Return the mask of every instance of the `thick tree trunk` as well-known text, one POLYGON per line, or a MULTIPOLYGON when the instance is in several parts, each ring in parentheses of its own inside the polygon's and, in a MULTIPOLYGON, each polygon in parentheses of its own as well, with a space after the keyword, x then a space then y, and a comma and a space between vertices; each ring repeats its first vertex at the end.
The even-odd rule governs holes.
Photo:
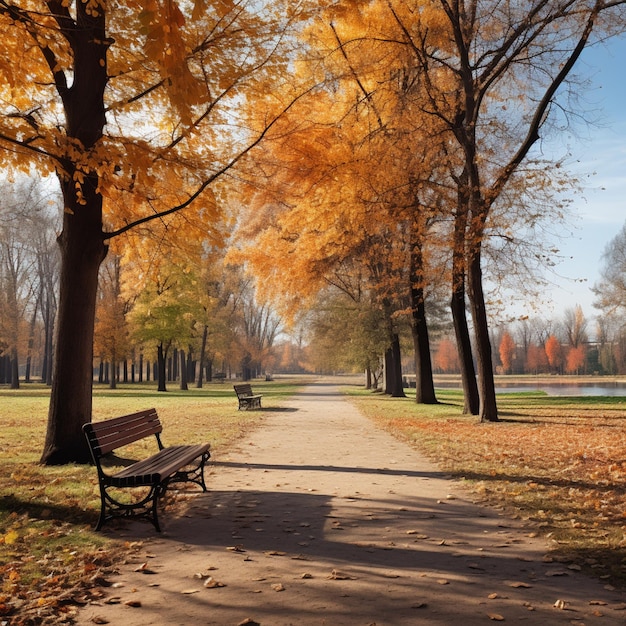
POLYGON ((495 422, 499 421, 498 416, 493 369, 491 346, 482 281, 481 258, 479 247, 470 257, 468 265, 468 282, 470 303, 476 341, 476 354, 480 402, 479 413, 481 421, 495 422))
MULTIPOLYGON (((75 205, 71 213, 66 211, 63 232, 59 238, 61 250, 61 267, 57 338, 54 356, 54 370, 46 438, 41 462, 46 464, 85 463, 91 458, 82 429, 83 424, 91 421, 92 397, 93 339, 99 266, 106 253, 101 230, 101 198, 95 194, 95 186, 89 189, 90 204, 83 206, 75 205)), ((64 197, 74 198, 74 184, 72 180, 64 185, 64 197)))
POLYGON ((461 372, 461 378, 464 395, 464 414, 478 415, 480 404, 470 337, 466 314, 465 292, 463 286, 454 289, 451 301, 451 309, 461 372))
POLYGON ((104 92, 107 84, 106 54, 109 41, 106 36, 105 13, 84 2, 76 2, 74 20, 69 12, 62 28, 63 34, 71 44, 73 55, 71 87, 62 71, 55 72, 56 87, 63 103, 68 138, 84 153, 77 159, 68 155, 58 172, 65 206, 62 232, 58 239, 61 252, 61 267, 58 316, 57 343, 54 358, 54 370, 46 437, 41 462, 48 464, 63 464, 71 462, 89 462, 90 456, 81 425, 91 420, 93 365, 93 339, 99 267, 108 251, 104 243, 102 217, 102 197, 98 189, 99 180, 95 171, 85 171, 84 165, 77 169, 76 161, 88 162, 89 153, 102 137, 105 124, 104 92))

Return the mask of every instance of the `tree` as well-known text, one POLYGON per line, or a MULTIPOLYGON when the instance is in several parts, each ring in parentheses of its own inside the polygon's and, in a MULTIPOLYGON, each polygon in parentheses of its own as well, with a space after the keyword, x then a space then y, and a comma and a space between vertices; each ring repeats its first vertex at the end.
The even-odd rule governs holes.
POLYGON ((459 371, 459 365, 458 354, 455 343, 449 339, 445 338, 439 341, 435 354, 434 361, 435 367, 443 373, 455 373, 459 371))
POLYGON ((559 372, 563 364, 562 347, 560 342, 555 335, 550 335, 546 341, 545 346, 545 351, 549 365, 555 371, 559 372))
POLYGON ((549 361, 543 346, 534 343, 530 343, 527 350, 526 365, 526 370, 530 373, 537 374, 548 370, 549 361))
POLYGON ((64 200, 63 226, 59 238, 61 268, 57 341, 47 434, 41 461, 50 464, 88 461, 89 455, 81 428, 91 417, 91 383, 93 334, 99 266, 107 252, 107 242, 151 220, 162 220, 202 199, 208 223, 218 212, 214 183, 264 135, 259 133, 227 132, 244 97, 258 88, 259 74, 275 72, 285 60, 277 51, 289 40, 276 34, 296 19, 299 8, 287 3, 177 1, 106 3, 102 0, 18 0, 0 2, 0 29, 6 34, 0 68, 1 81, 0 140, 2 165, 23 170, 26 163, 33 163, 41 174, 56 172, 64 200))
POLYGON ((521 163, 526 160, 552 110, 551 105, 559 89, 563 85, 588 41, 600 14, 612 9, 624 12, 619 2, 581 2, 537 0, 521 4, 493 2, 450 2, 442 0, 436 3, 443 11, 449 32, 447 49, 429 42, 427 21, 420 30, 421 36, 413 36, 405 28, 407 44, 415 49, 418 59, 437 80, 430 80, 426 86, 431 96, 431 112, 445 123, 457 148, 450 170, 458 189, 457 227, 464 229, 465 256, 469 298, 476 338, 481 420, 494 421, 498 419, 483 281, 482 252, 490 216, 521 163), (450 98, 449 93, 458 93, 460 97, 450 98), (518 102, 520 106, 502 104, 518 102))
POLYGON ((577 348, 588 341, 588 336, 586 331, 587 325, 587 321, 580 305, 576 305, 574 308, 567 309, 564 313, 562 324, 567 338, 568 343, 572 348, 577 348))
POLYGON ((586 355, 585 345, 571 346, 567 353, 565 361, 565 369, 567 373, 580 373, 580 370, 584 367, 586 355))
POLYGON ((500 359, 505 373, 511 373, 512 366, 514 355, 515 355, 516 345, 511 335, 508 331, 505 331, 500 341, 499 350, 500 359))
POLYGON ((626 222, 620 231, 607 245, 603 253, 600 271, 600 278, 592 289, 596 297, 594 306, 606 314, 623 313, 626 309, 626 222))

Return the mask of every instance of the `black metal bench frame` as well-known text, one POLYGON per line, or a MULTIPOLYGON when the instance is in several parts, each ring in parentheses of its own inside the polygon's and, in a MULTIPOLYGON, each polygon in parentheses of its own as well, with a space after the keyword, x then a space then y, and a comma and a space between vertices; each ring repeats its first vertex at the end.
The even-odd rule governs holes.
POLYGON ((190 482, 199 485, 203 491, 208 491, 204 479, 204 467, 210 456, 210 443, 164 447, 160 435, 163 429, 155 408, 131 414, 103 421, 85 424, 83 428, 98 475, 101 500, 100 516, 96 528, 97 532, 108 521, 114 518, 140 518, 149 520, 159 533, 161 529, 158 520, 157 503, 172 483, 190 482), (113 474, 106 473, 102 465, 102 458, 112 451, 153 435, 156 439, 158 451, 148 458, 136 462, 113 474), (135 502, 121 502, 113 495, 112 490, 145 486, 149 493, 135 502))
POLYGON ((250 384, 238 384, 233 386, 238 398, 239 404, 238 410, 245 410, 257 408, 261 409, 261 401, 262 395, 254 394, 250 384))

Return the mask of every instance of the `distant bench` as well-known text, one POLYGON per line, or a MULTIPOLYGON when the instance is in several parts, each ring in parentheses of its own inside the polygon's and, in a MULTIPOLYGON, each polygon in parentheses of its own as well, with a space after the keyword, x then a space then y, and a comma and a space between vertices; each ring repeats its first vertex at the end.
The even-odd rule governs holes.
POLYGON ((114 518, 141 518, 149 520, 160 533, 160 529, 157 513, 157 500, 164 495, 169 485, 173 483, 188 482, 194 483, 207 490, 204 478, 204 467, 210 456, 210 443, 164 447, 159 436, 163 429, 155 408, 142 411, 95 423, 87 423, 83 427, 98 474, 101 499, 101 510, 96 530, 100 530, 104 523, 114 518), (103 457, 114 450, 153 435, 156 439, 158 451, 148 458, 136 462, 113 474, 107 473, 102 466, 103 457), (149 492, 136 502, 123 502, 117 499, 111 490, 136 487, 149 487, 149 492))
POLYGON ((253 392, 250 384, 240 384, 234 385, 234 389, 237 395, 239 403, 239 410, 246 409, 261 408, 261 401, 262 395, 255 395, 253 392))
POLYGON ((212 379, 219 381, 217 382, 223 383, 226 377, 226 373, 224 372, 217 372, 212 375, 212 379))

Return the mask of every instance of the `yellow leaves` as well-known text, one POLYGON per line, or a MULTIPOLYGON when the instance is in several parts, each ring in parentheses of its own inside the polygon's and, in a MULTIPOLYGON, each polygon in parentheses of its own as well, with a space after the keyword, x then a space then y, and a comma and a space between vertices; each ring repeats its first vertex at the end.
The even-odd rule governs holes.
POLYGON ((6 545, 11 545, 15 543, 19 538, 19 534, 17 531, 12 529, 7 532, 4 536, 0 537, 0 541, 6 545))

